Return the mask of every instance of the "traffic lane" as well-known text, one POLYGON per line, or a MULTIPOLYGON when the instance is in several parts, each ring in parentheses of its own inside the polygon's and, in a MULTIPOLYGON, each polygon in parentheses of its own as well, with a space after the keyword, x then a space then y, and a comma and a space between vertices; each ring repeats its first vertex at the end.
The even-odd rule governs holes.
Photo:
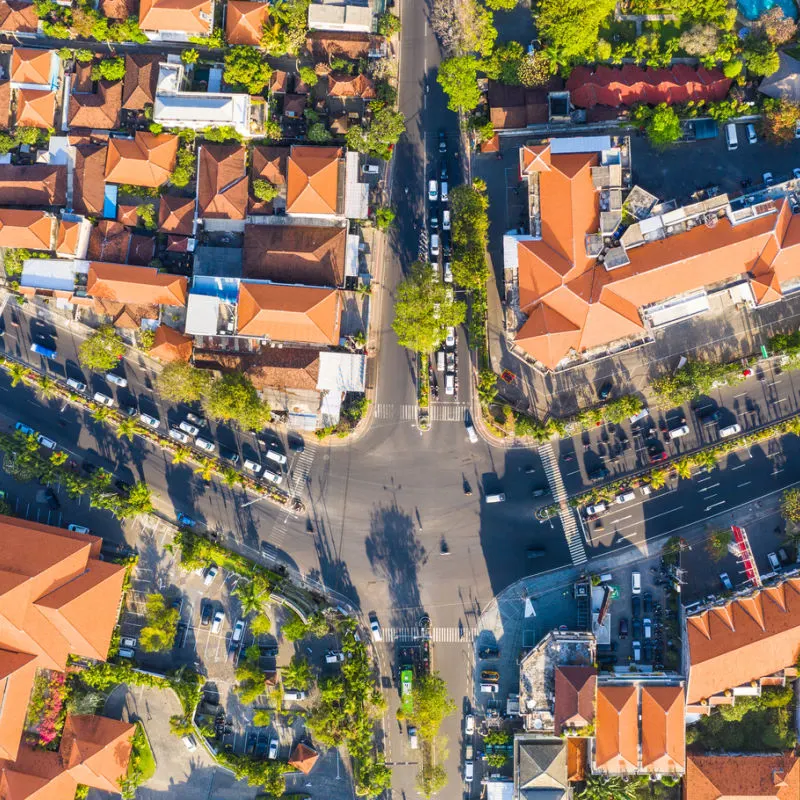
POLYGON ((613 506, 600 517, 604 529, 599 530, 594 521, 589 531, 595 547, 604 549, 628 544, 641 545, 645 539, 651 539, 699 522, 713 519, 723 512, 729 514, 732 522, 742 507, 760 503, 765 496, 774 496, 797 481, 797 472, 786 467, 800 456, 800 440, 794 436, 788 436, 732 454, 720 467, 710 471, 696 471, 691 480, 680 480, 644 499, 638 494, 635 502, 613 506))

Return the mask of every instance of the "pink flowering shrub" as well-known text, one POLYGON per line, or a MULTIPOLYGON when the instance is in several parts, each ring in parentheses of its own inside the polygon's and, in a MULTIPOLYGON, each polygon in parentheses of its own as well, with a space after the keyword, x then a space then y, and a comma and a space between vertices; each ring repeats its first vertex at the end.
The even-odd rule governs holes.
POLYGON ((33 745, 48 749, 56 749, 62 731, 66 715, 66 700, 68 692, 64 674, 59 672, 40 671, 37 675, 28 710, 26 727, 27 731, 26 740, 33 745))

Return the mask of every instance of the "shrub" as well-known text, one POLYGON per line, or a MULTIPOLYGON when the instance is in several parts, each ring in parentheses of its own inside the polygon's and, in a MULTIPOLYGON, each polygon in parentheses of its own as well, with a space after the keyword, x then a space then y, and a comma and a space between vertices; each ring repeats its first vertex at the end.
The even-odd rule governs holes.
POLYGON ((253 181, 253 192, 256 198, 264 202, 269 202, 276 198, 280 191, 278 187, 267 180, 263 179, 257 179, 253 181))
POLYGON ((108 58, 104 59, 92 67, 91 74, 92 80, 98 80, 102 79, 110 81, 118 81, 125 77, 125 59, 122 57, 108 58))

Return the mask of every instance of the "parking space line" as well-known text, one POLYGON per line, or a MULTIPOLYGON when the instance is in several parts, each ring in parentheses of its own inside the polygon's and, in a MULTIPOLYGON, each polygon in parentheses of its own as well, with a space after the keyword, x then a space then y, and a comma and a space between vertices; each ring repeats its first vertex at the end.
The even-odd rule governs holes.
POLYGON ((739 484, 737 488, 741 488, 743 487, 751 484, 751 481, 749 481, 739 484))
POLYGON ((736 470, 746 467, 744 466, 748 466, 745 464, 741 464, 734 467, 731 467, 731 471, 736 470))

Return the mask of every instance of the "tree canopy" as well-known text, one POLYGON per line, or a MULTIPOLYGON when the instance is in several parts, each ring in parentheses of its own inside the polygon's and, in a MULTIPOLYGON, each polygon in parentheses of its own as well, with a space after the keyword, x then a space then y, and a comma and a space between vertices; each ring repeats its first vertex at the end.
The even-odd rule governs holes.
POLYGON ((800 522, 800 489, 793 489, 784 490, 781 500, 780 509, 782 517, 786 520, 795 523, 800 522))
POLYGON ((540 0, 537 10, 534 15, 536 25, 540 38, 548 43, 548 51, 560 65, 568 65, 589 57, 592 53, 599 38, 600 27, 613 10, 617 0, 540 0))
POLYGON ((401 112, 397 112, 383 102, 373 102, 371 106, 373 113, 372 119, 368 127, 353 126, 348 131, 345 138, 348 149, 356 150, 388 161, 391 157, 392 150, 402 134, 405 130, 405 116, 401 112))
POLYGON ((437 77, 437 81, 448 96, 448 109, 455 111, 470 111, 478 105, 481 99, 481 94, 477 82, 477 73, 480 68, 480 63, 475 57, 468 55, 456 56, 440 62, 437 77))
POLYGON ((270 55, 276 56, 287 55, 297 55, 305 42, 307 28, 308 8, 311 0, 276 0, 270 7, 269 15, 263 26, 263 31, 260 43, 262 48, 270 55))
POLYGON ((104 326, 84 341, 79 347, 79 360, 82 366, 95 371, 105 372, 114 368, 118 363, 126 351, 125 344, 111 326, 104 326))
POLYGON ((267 85, 272 74, 272 69, 261 53, 257 48, 242 45, 233 47, 225 54, 223 79, 228 84, 241 89, 252 95, 260 94, 267 85))
POLYGON ((139 644, 145 652, 155 652, 171 649, 174 643, 179 615, 178 610, 167 605, 163 595, 155 593, 147 596, 145 606, 145 623, 139 633, 139 644))
POLYGON ((213 382, 202 400, 204 408, 208 415, 215 419, 236 423, 244 429, 259 430, 269 421, 270 413, 268 404, 261 400, 251 381, 244 374, 230 373, 223 376, 213 382))
POLYGON ((445 285, 437 280, 431 265, 421 262, 416 262, 411 265, 410 274, 397 287, 395 299, 395 317, 392 326, 400 345, 419 353, 429 353, 436 349, 445 339, 447 327, 460 325, 464 322, 466 311, 465 304, 450 299, 445 285))
POLYGON ((800 118, 800 105, 784 100, 772 98, 768 98, 763 101, 761 128, 763 135, 772 142, 778 144, 794 141, 797 123, 800 118))
POLYGON ((206 394, 213 379, 209 372, 196 368, 186 362, 178 361, 167 364, 157 378, 158 393, 166 399, 174 402, 189 403, 201 400, 206 394))

